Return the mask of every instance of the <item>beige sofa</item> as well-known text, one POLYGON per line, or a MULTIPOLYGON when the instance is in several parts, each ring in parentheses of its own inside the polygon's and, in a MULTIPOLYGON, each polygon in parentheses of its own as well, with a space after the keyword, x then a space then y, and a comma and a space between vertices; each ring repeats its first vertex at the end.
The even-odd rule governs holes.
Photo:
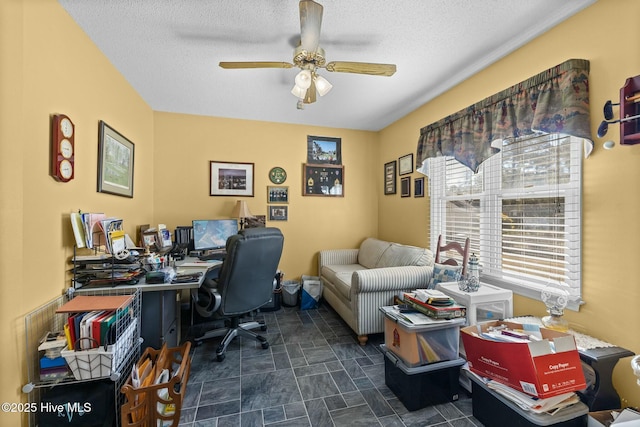
POLYGON ((318 268, 319 276, 323 284, 323 299, 331 305, 356 333, 361 344, 366 344, 368 334, 384 332, 384 318, 378 307, 393 304, 393 296, 404 291, 427 287, 433 273, 434 259, 432 251, 428 249, 394 243, 367 237, 357 249, 340 249, 320 251, 318 259, 319 264, 318 268))

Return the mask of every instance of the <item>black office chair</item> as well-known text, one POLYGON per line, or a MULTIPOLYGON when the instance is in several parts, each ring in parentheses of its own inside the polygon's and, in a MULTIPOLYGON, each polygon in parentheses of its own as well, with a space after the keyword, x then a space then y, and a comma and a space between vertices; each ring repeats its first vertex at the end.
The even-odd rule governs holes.
POLYGON ((226 245, 226 256, 223 262, 217 279, 204 284, 204 291, 210 295, 200 302, 200 309, 208 304, 207 312, 214 312, 227 319, 228 327, 209 331, 195 339, 196 344, 207 338, 224 335, 223 339, 216 351, 217 361, 224 361, 226 349, 233 339, 238 335, 258 340, 264 349, 269 347, 268 340, 250 330, 257 328, 266 329, 264 322, 253 321, 240 323, 240 319, 268 303, 273 296, 273 283, 282 253, 284 237, 278 228, 253 228, 243 230, 228 239, 226 245))

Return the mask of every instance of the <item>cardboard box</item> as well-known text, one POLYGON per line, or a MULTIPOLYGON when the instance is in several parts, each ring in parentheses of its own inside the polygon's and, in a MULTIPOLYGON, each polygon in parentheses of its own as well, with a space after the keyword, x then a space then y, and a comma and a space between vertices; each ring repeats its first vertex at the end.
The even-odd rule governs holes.
POLYGON ((522 329, 522 325, 517 323, 494 321, 461 328, 461 335, 470 369, 480 376, 487 377, 528 394, 542 398, 549 397, 586 388, 586 384, 578 351, 573 336, 544 328, 540 328, 543 340, 526 343, 500 342, 482 338, 478 332, 487 332, 490 328, 504 325, 513 330, 522 329), (550 349, 552 342, 555 352, 550 349))
POLYGON ((401 314, 391 306, 379 308, 385 315, 385 345, 387 349, 398 355, 407 366, 412 367, 450 360, 458 359, 459 355, 460 326, 464 324, 465 318, 460 318, 449 320, 437 320, 418 313, 414 314, 414 317, 419 317, 423 323, 419 324, 413 324, 403 319, 401 314))

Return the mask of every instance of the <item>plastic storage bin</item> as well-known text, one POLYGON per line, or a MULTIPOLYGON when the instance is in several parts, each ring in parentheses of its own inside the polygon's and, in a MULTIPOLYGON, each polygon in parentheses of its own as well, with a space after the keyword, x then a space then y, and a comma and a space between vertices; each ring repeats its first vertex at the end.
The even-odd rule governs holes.
POLYGON ((467 325, 473 325, 479 322, 505 319, 513 316, 513 294, 511 290, 504 289, 491 285, 482 283, 477 291, 472 293, 461 291, 458 287, 457 282, 442 282, 437 285, 436 288, 452 298, 458 303, 467 307, 467 325))
POLYGON ((459 356, 459 346, 460 338, 459 327, 465 323, 464 317, 448 320, 438 320, 425 317, 429 323, 417 325, 412 324, 396 316, 393 310, 389 307, 381 307, 380 309, 385 315, 385 347, 401 358, 405 365, 412 367, 450 360, 456 360, 459 356))
POLYGON ((399 399, 409 411, 414 411, 431 405, 458 400, 459 390, 459 383, 458 379, 460 368, 465 362, 463 358, 436 363, 430 365, 411 368, 406 366, 394 353, 382 346, 382 350, 385 354, 385 384, 399 399))
POLYGON ((300 282, 293 280, 289 280, 282 283, 282 304, 286 306, 293 307, 298 305, 298 296, 300 288, 300 282))
POLYGON ((560 410, 553 415, 545 414, 538 414, 524 410, 506 398, 492 391, 483 382, 473 375, 469 375, 472 383, 472 408, 473 416, 479 420, 486 427, 529 427, 542 426, 565 427, 583 427, 587 425, 588 407, 581 402, 560 410))

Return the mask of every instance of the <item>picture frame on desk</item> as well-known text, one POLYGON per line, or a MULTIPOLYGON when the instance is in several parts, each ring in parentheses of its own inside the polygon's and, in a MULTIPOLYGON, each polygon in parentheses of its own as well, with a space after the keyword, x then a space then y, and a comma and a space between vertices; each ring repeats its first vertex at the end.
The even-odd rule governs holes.
POLYGON ((126 197, 133 198, 134 170, 134 157, 135 147, 133 143, 117 131, 101 120, 99 124, 98 170, 97 192, 106 193, 126 197))

